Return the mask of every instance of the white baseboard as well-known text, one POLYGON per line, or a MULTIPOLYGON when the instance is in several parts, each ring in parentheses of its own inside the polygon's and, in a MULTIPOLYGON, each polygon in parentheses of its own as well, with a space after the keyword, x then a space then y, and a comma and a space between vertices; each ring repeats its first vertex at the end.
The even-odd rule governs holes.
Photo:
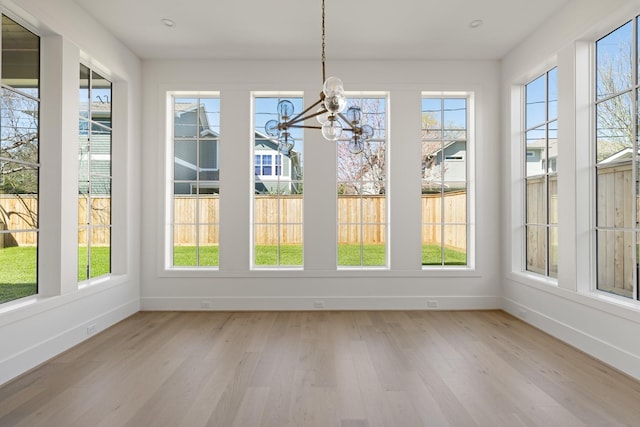
POLYGON ((108 328, 139 311, 139 300, 128 302, 90 319, 81 322, 75 327, 65 330, 18 353, 12 355, 0 361, 0 385, 5 383, 32 369, 98 333, 108 328), (93 326, 94 331, 89 334, 88 326, 93 326))
POLYGON ((141 298, 141 310, 150 311, 163 311, 167 310, 192 311, 213 310, 217 311, 238 310, 242 311, 283 310, 289 311, 302 310, 469 310, 501 309, 502 297, 482 296, 462 296, 458 297, 446 296, 410 296, 406 297, 386 296, 329 297, 325 296, 309 297, 209 297, 202 297, 151 297, 141 298))
POLYGON ((617 347, 597 337, 580 330, 573 326, 559 321, 507 298, 503 298, 503 310, 533 326, 596 358, 610 366, 630 376, 640 380, 640 357, 625 350, 617 347))

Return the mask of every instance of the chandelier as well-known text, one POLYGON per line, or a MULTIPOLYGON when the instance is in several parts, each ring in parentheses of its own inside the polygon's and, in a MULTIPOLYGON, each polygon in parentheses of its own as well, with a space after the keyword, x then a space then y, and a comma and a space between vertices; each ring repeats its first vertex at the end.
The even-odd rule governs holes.
POLYGON ((277 139, 279 148, 282 153, 289 153, 296 143, 289 130, 290 128, 305 128, 320 129, 324 138, 329 141, 348 140, 342 136, 345 131, 351 133, 348 144, 348 151, 353 154, 360 154, 364 149, 365 143, 373 137, 374 131, 370 125, 361 124, 362 114, 360 107, 350 106, 344 114, 343 112, 347 104, 342 81, 336 77, 325 78, 325 0, 322 0, 322 70, 323 88, 318 100, 300 113, 295 114, 293 103, 288 100, 282 100, 277 104, 278 120, 270 120, 265 123, 265 131, 268 135, 277 139), (320 125, 304 125, 303 121, 315 117, 320 125))

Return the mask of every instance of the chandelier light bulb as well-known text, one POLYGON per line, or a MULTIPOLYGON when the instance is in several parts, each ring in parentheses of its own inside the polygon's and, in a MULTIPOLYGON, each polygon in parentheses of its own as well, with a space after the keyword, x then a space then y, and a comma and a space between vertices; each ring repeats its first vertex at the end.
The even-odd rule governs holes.
POLYGON ((350 123, 353 124, 357 124, 360 122, 361 118, 361 111, 360 107, 355 106, 351 106, 347 111, 346 116, 350 123))
POLYGON ((325 107, 329 113, 334 114, 341 112, 345 108, 346 104, 346 99, 343 95, 334 93, 334 94, 325 98, 324 103, 325 107))
POLYGON ((343 129, 341 123, 334 117, 330 117, 322 126, 321 131, 324 138, 330 141, 335 141, 339 139, 342 134, 343 129))
POLYGON ((278 103, 278 107, 277 107, 280 117, 285 118, 289 118, 293 116, 294 110, 294 106, 292 102, 288 100, 282 100, 278 103))
POLYGON ((279 124, 277 120, 270 120, 266 122, 264 127, 265 131, 268 136, 276 137, 278 136, 280 132, 278 128, 278 124, 279 124))
POLYGON ((362 132, 361 134, 361 138, 366 141, 370 140, 373 136, 374 132, 373 128, 369 125, 366 124, 361 127, 362 132))
POLYGON ((280 150, 282 154, 288 155, 290 151, 295 145, 295 141, 293 137, 291 137, 290 133, 286 131, 282 132, 278 139, 279 145, 280 150))
POLYGON ((327 96, 331 96, 335 94, 340 94, 341 96, 344 92, 343 84, 340 78, 331 76, 325 80, 323 87, 323 93, 327 96))
POLYGON ((351 154, 360 154, 364 149, 364 145, 360 139, 356 136, 355 136, 349 141, 348 145, 348 149, 351 154))
POLYGON ((319 113, 316 117, 317 121, 322 125, 323 124, 328 120, 329 120, 329 112, 323 106, 316 111, 319 113))

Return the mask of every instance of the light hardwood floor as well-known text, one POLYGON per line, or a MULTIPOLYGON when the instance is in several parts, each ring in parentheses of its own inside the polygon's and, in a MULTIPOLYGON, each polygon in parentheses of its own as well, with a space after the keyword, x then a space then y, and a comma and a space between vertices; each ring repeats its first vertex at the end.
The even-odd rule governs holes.
POLYGON ((339 426, 344 427, 403 426, 597 426, 640 425, 640 384, 590 357, 500 311, 449 312, 429 311, 350 311, 341 312, 140 312, 0 388, 0 426, 100 427, 105 426, 233 426, 339 426))

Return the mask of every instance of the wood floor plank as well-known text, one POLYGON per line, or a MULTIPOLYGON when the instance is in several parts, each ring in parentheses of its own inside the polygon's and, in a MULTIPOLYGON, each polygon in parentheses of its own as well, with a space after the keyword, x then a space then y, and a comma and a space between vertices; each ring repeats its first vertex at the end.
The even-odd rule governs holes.
POLYGON ((472 426, 636 426, 640 417, 640 383, 573 348, 501 311, 341 311, 331 312, 140 312, 0 388, 0 426, 130 427, 149 426, 222 427, 249 426, 277 427, 472 426))

